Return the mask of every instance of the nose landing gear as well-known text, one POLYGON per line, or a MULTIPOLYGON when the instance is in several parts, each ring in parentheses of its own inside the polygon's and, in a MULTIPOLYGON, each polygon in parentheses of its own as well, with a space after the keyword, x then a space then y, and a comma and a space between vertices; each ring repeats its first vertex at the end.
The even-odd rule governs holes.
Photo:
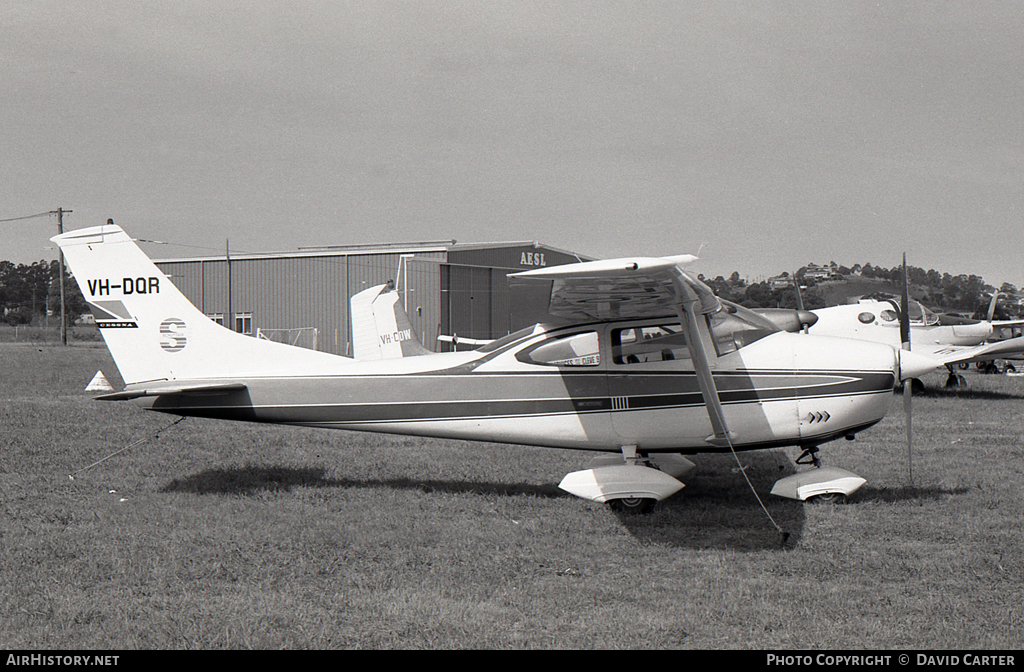
POLYGON ((808 446, 795 461, 798 465, 809 465, 814 468, 781 479, 775 483, 771 492, 773 495, 804 501, 811 501, 825 503, 841 503, 864 484, 866 480, 849 471, 834 467, 821 467, 817 446, 808 446))

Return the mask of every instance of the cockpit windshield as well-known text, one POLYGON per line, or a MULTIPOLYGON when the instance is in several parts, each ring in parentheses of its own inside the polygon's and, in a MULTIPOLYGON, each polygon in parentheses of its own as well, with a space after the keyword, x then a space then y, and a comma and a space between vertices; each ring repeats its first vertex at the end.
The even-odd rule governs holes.
POLYGON ((927 326, 932 326, 939 323, 939 317, 924 305, 915 300, 910 300, 908 304, 908 314, 910 321, 920 322, 927 326))

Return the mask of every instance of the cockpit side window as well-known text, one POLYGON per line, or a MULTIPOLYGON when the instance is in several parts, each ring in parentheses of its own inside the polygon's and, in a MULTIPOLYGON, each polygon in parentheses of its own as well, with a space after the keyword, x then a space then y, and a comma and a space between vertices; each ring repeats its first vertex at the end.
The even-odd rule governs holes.
POLYGON ((679 324, 663 324, 648 326, 636 326, 611 330, 612 360, 615 364, 630 364, 691 359, 685 334, 679 324))

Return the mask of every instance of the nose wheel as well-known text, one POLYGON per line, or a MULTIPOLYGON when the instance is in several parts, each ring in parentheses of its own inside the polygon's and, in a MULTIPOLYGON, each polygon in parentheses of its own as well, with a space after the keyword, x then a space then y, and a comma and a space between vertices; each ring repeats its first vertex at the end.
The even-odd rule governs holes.
POLYGON ((803 501, 812 501, 817 503, 836 504, 844 503, 850 495, 862 486, 866 481, 852 472, 834 467, 822 467, 817 446, 807 446, 794 462, 799 465, 808 465, 814 468, 791 475, 777 481, 771 491, 773 495, 803 501))

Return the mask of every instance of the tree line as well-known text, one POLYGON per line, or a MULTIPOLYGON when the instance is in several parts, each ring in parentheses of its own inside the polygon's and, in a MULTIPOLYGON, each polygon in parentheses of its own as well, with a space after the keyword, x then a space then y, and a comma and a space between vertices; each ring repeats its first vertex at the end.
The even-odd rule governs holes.
MULTIPOLYGON (((992 298, 996 293, 1000 294, 994 319, 1009 319, 1019 317, 1021 313, 1019 289, 1011 283, 1004 283, 998 288, 986 283, 983 278, 972 274, 954 275, 907 265, 906 270, 910 295, 936 312, 951 312, 985 319, 992 298)), ((824 280, 810 277, 806 274, 809 265, 801 268, 792 276, 785 272, 778 277, 794 280, 799 286, 804 307, 808 309, 821 308, 831 304, 828 299, 836 293, 825 290, 837 288, 835 283, 848 282, 855 278, 870 278, 886 284, 888 295, 898 296, 902 288, 904 271, 901 265, 889 268, 868 264, 845 267, 833 263, 834 276, 824 280)), ((792 282, 789 286, 768 281, 749 283, 743 279, 737 270, 727 278, 720 276, 713 279, 701 277, 720 297, 750 308, 763 308, 770 307, 795 308, 798 304, 797 290, 792 282)))
MULTIPOLYGON (((12 326, 30 324, 48 313, 60 317, 60 265, 58 261, 41 261, 30 264, 15 264, 9 261, 0 261, 0 313, 4 322, 12 326)), ((65 284, 65 311, 69 327, 82 314, 88 312, 88 307, 76 283, 68 274, 65 284)))

